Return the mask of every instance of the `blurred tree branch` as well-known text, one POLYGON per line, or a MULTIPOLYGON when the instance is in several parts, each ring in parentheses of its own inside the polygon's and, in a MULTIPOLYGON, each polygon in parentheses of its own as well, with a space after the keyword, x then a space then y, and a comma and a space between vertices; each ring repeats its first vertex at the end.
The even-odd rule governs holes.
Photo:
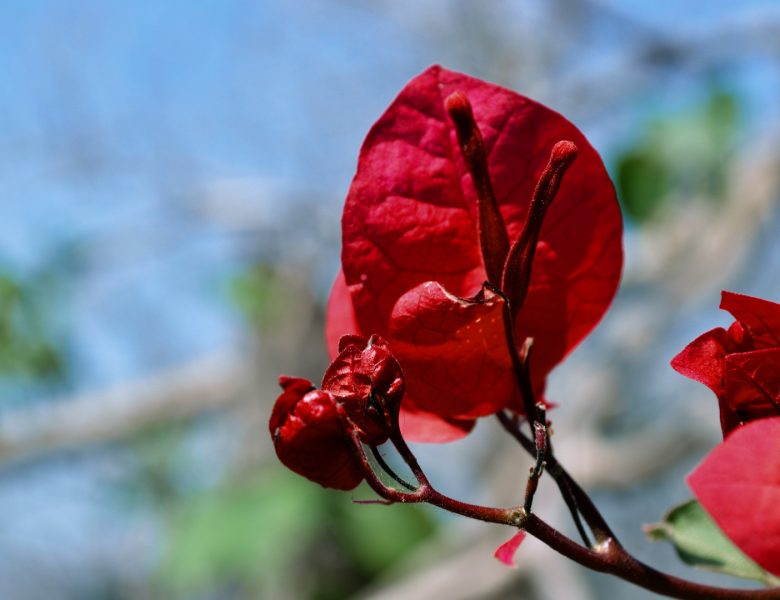
POLYGON ((152 424, 191 417, 202 412, 233 404, 245 397, 251 383, 253 362, 250 358, 238 356, 234 353, 218 353, 144 379, 116 386, 107 390, 81 394, 72 398, 44 403, 37 407, 6 414, 0 422, 0 462, 30 459, 57 452, 126 438, 152 424))

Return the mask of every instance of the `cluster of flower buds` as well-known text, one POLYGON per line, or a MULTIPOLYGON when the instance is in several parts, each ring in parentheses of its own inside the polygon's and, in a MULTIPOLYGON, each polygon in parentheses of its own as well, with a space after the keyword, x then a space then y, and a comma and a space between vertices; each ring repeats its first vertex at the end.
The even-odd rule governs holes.
POLYGON ((295 472, 323 486, 344 490, 354 489, 364 478, 363 470, 349 442, 349 430, 356 431, 361 441, 372 446, 379 446, 387 440, 393 428, 397 428, 398 412, 404 392, 404 380, 399 364, 390 354, 386 342, 378 336, 372 336, 369 340, 355 335, 343 336, 339 346, 340 352, 326 372, 319 391, 306 379, 282 376, 279 381, 283 391, 276 401, 269 423, 269 428, 277 454, 282 463, 295 472))

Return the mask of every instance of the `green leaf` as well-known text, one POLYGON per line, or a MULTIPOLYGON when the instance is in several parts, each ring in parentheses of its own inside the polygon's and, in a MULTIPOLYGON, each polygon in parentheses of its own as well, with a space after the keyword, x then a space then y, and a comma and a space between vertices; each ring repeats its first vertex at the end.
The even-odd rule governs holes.
POLYGON ((0 378, 25 378, 53 380, 65 374, 65 363, 62 350, 51 337, 50 315, 56 312, 52 303, 53 292, 33 278, 22 279, 11 274, 0 272, 0 378))
POLYGON ((671 509, 660 523, 645 525, 644 530, 652 541, 665 540, 673 544, 678 555, 685 563, 695 567, 761 582, 767 585, 780 585, 780 580, 767 572, 746 556, 730 541, 696 500, 692 500, 671 509))

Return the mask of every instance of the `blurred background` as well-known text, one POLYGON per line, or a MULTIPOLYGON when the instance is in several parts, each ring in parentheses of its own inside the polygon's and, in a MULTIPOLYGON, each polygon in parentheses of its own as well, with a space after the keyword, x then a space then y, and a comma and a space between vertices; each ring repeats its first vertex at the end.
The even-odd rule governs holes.
MULTIPOLYGON (((529 538, 518 553, 519 569, 506 569, 491 557, 511 531, 452 518, 429 507, 354 506, 350 500, 374 497, 368 488, 349 494, 325 491, 279 467, 266 429, 279 372, 319 380, 324 367, 323 306, 339 263, 341 209, 364 134, 406 81, 433 62, 511 87, 560 111, 579 126, 603 155, 617 186, 625 214, 627 260, 621 293, 602 325, 552 376, 549 396, 561 405, 552 415, 558 457, 591 492, 631 551, 655 565, 705 582, 734 583, 684 567, 668 545, 646 541, 640 525, 658 520, 671 505, 691 497, 683 477, 720 437, 715 402, 707 390, 672 372, 667 361, 697 334, 731 320, 717 310, 721 288, 780 300, 780 5, 776 2, 585 0, 511 1, 318 0, 143 3, 39 0, 0 3, 0 423, 0 597, 12 600, 162 598, 324 600, 347 598, 549 599, 650 598, 650 593, 580 569, 529 538)), ((506 506, 519 502, 529 462, 487 419, 464 441, 439 447, 418 446, 419 458, 437 486, 461 499, 506 506)), ((536 505, 543 517, 571 532, 555 490, 543 484, 536 505)))

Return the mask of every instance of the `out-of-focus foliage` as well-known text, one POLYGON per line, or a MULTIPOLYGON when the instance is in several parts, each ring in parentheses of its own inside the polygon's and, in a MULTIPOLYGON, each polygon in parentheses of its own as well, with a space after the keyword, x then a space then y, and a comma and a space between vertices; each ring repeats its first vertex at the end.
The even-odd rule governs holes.
MULTIPOLYGON (((393 567, 418 544, 436 533, 435 514, 418 506, 393 507, 351 504, 347 495, 319 487, 276 464, 244 464, 232 467, 225 463, 227 473, 211 478, 203 473, 203 465, 187 465, 188 433, 178 425, 150 428, 135 439, 138 485, 127 491, 135 501, 157 508, 166 524, 166 545, 156 584, 161 597, 277 598, 332 600, 348 597, 393 567), (181 482, 182 472, 201 472, 201 482, 181 482)), ((248 266, 231 280, 230 295, 255 332, 271 336, 286 332, 292 307, 302 293, 284 273, 270 265, 259 263, 248 266)), ((353 498, 375 498, 375 494, 364 485, 353 492, 353 498)))
POLYGON ((288 286, 272 266, 262 263, 256 263, 239 273, 231 282, 231 296, 242 312, 257 331, 262 330, 285 316, 286 298, 290 291, 288 286))
MULTIPOLYGON (((257 477, 241 478, 232 484, 188 498, 174 509, 170 521, 169 549, 161 576, 162 585, 168 592, 184 595, 233 590, 235 597, 283 597, 327 600, 345 597, 391 567, 415 545, 435 531, 429 513, 413 505, 392 511, 383 506, 354 506, 341 494, 329 491, 284 471, 274 469, 257 477)), ((358 488, 355 497, 372 497, 372 492, 366 488, 358 488)))
POLYGON ((0 273, 0 376, 35 378, 54 378, 64 374, 64 365, 62 351, 52 338, 49 329, 49 317, 51 293, 51 282, 45 277, 34 279, 22 279, 8 272, 0 273))
MULTIPOLYGON (((366 574, 373 576, 379 575, 400 558, 413 550, 414 546, 434 533, 435 529, 431 511, 415 506, 408 506, 401 510, 389 510, 383 505, 364 505, 356 509, 342 502, 339 506, 343 537, 351 557, 366 574)), ((370 490, 364 489, 362 497, 372 496, 370 490)))
POLYGON ((129 441, 128 445, 135 455, 135 467, 132 479, 120 490, 124 499, 134 505, 143 504, 164 509, 173 506, 183 498, 189 490, 182 482, 179 473, 186 470, 180 459, 181 449, 186 437, 186 430, 181 423, 159 423, 151 426, 141 431, 129 441))
POLYGON ((289 558, 305 547, 324 511, 318 488, 296 478, 279 476, 238 483, 203 494, 183 503, 174 513, 171 523, 170 551, 164 572, 164 579, 175 588, 184 591, 205 590, 231 582, 235 585, 255 587, 264 579, 278 572, 289 558))
POLYGON ((717 202, 723 199, 726 167, 735 143, 740 123, 740 107, 737 97, 725 90, 714 89, 703 103, 690 111, 656 118, 648 123, 636 142, 619 154, 615 161, 614 172, 619 195, 625 214, 639 225, 657 216, 669 200, 673 191, 676 200, 706 199, 717 202))

